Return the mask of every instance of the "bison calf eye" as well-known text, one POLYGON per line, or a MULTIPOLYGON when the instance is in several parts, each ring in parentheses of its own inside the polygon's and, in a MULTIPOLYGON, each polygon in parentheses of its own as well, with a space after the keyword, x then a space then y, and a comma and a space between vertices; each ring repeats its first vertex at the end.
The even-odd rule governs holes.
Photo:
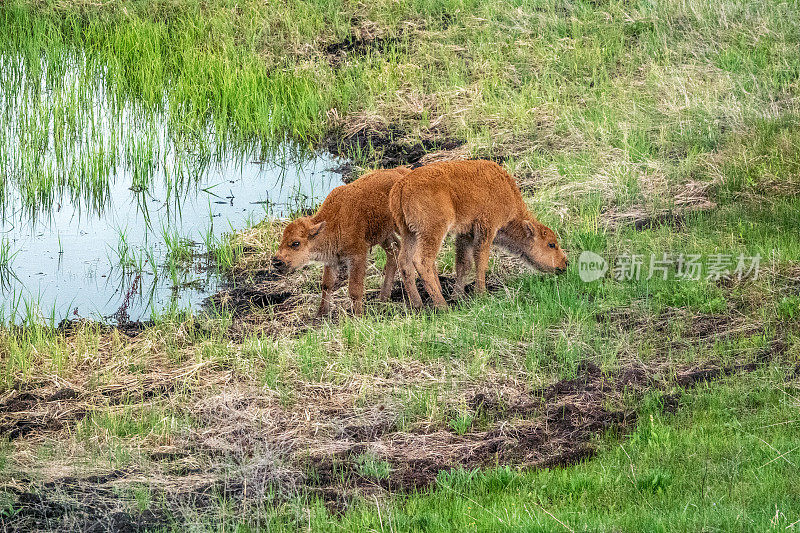
POLYGON ((554 249, 556 247, 555 243, 549 243, 548 245, 549 247, 554 249))
POLYGON ((298 241, 293 241, 291 245, 292 248, 298 248, 300 246, 300 242, 298 241))

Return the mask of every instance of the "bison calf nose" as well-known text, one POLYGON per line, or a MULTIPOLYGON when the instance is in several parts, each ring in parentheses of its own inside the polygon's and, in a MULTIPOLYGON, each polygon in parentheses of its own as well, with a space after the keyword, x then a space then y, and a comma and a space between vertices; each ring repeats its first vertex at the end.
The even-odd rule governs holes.
POLYGON ((276 257, 274 257, 271 262, 273 268, 277 269, 278 270, 282 270, 285 268, 286 264, 284 261, 276 257))

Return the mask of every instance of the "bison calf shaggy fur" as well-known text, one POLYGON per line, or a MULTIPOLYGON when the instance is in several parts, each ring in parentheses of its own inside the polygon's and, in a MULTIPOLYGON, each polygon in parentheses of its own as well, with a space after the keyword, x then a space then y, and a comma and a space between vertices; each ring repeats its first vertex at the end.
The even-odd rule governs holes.
POLYGON ((389 199, 390 209, 402 241, 398 260, 405 287, 412 305, 416 308, 421 307, 422 301, 415 285, 416 274, 419 273, 437 309, 446 307, 436 269, 436 257, 446 234, 455 234, 456 256, 456 293, 463 296, 467 272, 474 261, 476 268, 476 292, 485 292, 485 276, 491 247, 493 243, 520 257, 533 267, 545 272, 563 272, 568 263, 566 255, 559 246, 554 232, 542 224, 527 210, 516 182, 501 166, 493 162, 480 160, 435 163, 419 168, 399 179, 391 190, 389 199))
POLYGON ((384 281, 378 299, 385 300, 389 297, 397 269, 396 255, 397 245, 393 220, 388 208, 388 194, 396 180, 411 171, 406 166, 390 170, 377 170, 369 173, 349 184, 337 187, 325 199, 316 214, 294 220, 285 228, 280 245, 272 261, 272 266, 282 273, 288 273, 304 266, 311 261, 323 262, 322 296, 317 315, 327 314, 330 309, 330 293, 336 290, 340 271, 349 270, 349 292, 354 314, 360 315, 363 307, 364 281, 367 255, 372 246, 379 245, 386 251, 387 260, 384 272, 384 281))

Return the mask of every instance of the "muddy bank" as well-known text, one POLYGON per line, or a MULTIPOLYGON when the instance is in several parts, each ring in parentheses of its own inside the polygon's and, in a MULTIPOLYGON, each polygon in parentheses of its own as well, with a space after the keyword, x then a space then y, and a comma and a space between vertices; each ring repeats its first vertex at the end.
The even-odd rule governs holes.
MULTIPOLYGON (((465 144, 464 140, 444 135, 433 135, 429 138, 422 138, 412 135, 401 126, 391 125, 384 128, 366 127, 350 132, 342 128, 332 131, 320 147, 337 156, 350 159, 365 159, 369 164, 381 168, 390 168, 403 165, 417 166, 421 164, 424 157, 430 153, 456 149, 465 144)), ((352 165, 340 167, 340 171, 346 184, 360 177, 352 165)))
POLYGON ((133 321, 129 320, 116 323, 111 323, 85 318, 77 318, 73 319, 65 318, 54 327, 44 325, 30 326, 22 326, 12 325, 8 326, 6 331, 10 334, 23 338, 29 337, 35 330, 37 334, 52 335, 57 335, 69 338, 81 331, 89 329, 100 334, 110 334, 116 331, 132 339, 155 325, 152 320, 133 321))
MULTIPOLYGON (((235 286, 231 286, 218 292, 205 301, 206 307, 224 309, 239 317, 246 315, 254 310, 268 308, 278 311, 289 311, 297 309, 296 300, 304 295, 305 291, 290 279, 270 271, 257 274, 255 278, 240 282, 235 286)), ((454 291, 455 277, 440 274, 439 279, 445 299, 452 304, 460 302, 454 291)), ((391 291, 389 302, 409 304, 407 294, 401 281, 396 280, 391 291)), ((502 290, 504 286, 501 280, 490 276, 487 280, 487 291, 494 292, 502 290)), ((425 289, 422 280, 418 278, 416 284, 424 303, 430 304, 432 300, 425 289)), ((345 285, 338 289, 338 296, 346 296, 346 288, 347 272, 341 272, 339 283, 345 285)), ((376 302, 379 290, 370 290, 365 296, 365 300, 376 302)), ((474 281, 465 286, 465 292, 468 297, 474 293, 474 281)), ((318 298, 320 293, 309 294, 318 298)))
MULTIPOLYGON (((317 317, 316 312, 320 299, 319 279, 307 273, 301 274, 304 278, 300 282, 265 271, 265 273, 217 292, 204 302, 204 307, 213 312, 223 311, 230 314, 232 321, 227 333, 228 337, 238 341, 253 335, 286 336, 294 337, 320 326, 323 321, 337 321, 342 317, 350 314, 351 305, 347 293, 347 272, 341 273, 340 289, 332 295, 332 314, 327 317, 317 317)), ((365 296, 367 313, 384 313, 388 305, 395 305, 394 311, 412 312, 406 292, 400 280, 394 283, 388 304, 377 300, 379 290, 368 290, 365 296)), ((455 283, 454 277, 440 275, 440 281, 445 299, 453 306, 460 302, 453 290, 455 283)), ((487 280, 487 291, 492 292, 502 291, 505 287, 500 279, 490 276, 487 280)), ((417 287, 425 305, 430 305, 432 301, 419 278, 417 287)), ((464 288, 468 298, 474 293, 474 281, 464 288)))

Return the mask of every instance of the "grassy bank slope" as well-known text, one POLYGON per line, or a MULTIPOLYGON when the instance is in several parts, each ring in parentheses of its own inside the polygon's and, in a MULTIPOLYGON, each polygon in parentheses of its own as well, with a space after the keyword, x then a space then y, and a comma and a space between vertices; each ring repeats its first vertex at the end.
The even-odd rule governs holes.
MULTIPOLYGON (((385 305, 370 301, 364 320, 348 318, 342 293, 332 320, 311 322, 320 273, 311 270, 282 282, 247 278, 266 264, 281 226, 268 222, 233 238, 231 264, 249 293, 221 294, 219 316, 166 316, 132 335, 95 326, 5 328, 0 338, 0 524, 45 528, 117 523, 161 529, 297 530, 517 530, 791 530, 800 524, 798 321, 800 314, 800 129, 799 6, 790 2, 288 2, 14 2, 0 6, 0 50, 21 55, 32 70, 58 64, 65 51, 83 51, 90 65, 103 66, 108 90, 156 109, 169 105, 176 135, 216 134, 224 144, 296 140, 308 146, 330 146, 364 165, 481 156, 499 159, 517 177, 532 208, 574 255, 590 249, 610 260, 631 253, 644 257, 644 276, 628 280, 580 281, 577 263, 562 277, 530 275, 505 256, 492 261, 492 294, 462 302, 446 313, 409 313, 399 300, 385 305), (759 276, 690 280, 646 276, 650 258, 665 254, 761 256, 759 276)), ((452 274, 452 250, 441 259, 445 274, 452 274)), ((367 284, 378 286, 378 271, 371 267, 367 284)))

